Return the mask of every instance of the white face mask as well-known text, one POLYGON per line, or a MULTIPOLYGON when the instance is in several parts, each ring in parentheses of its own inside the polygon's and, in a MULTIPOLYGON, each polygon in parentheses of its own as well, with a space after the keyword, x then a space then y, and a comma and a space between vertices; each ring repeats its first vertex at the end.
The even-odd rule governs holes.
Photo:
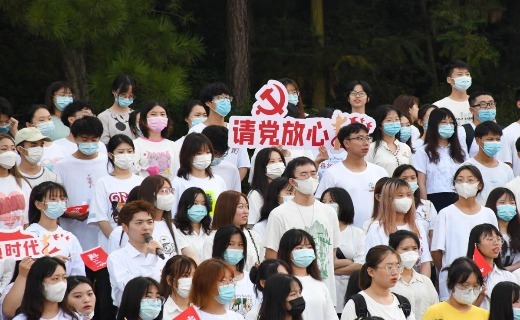
POLYGON ((412 205, 412 199, 408 197, 404 197, 402 198, 394 199, 394 203, 396 210, 396 212, 405 213, 407 213, 410 209, 412 205))
POLYGON ((413 267, 417 262, 419 258, 420 257, 418 252, 414 250, 410 251, 407 251, 400 254, 402 265, 407 269, 412 269, 413 267))
POLYGON ((158 195, 157 194, 155 207, 160 210, 168 211, 172 210, 172 207, 174 203, 174 194, 170 193, 165 195, 159 194, 158 195))
POLYGON ((46 300, 53 302, 60 302, 64 299, 67 286, 67 284, 64 280, 54 284, 51 284, 43 283, 44 287, 43 297, 44 296, 46 300))
POLYGON ((453 291, 453 296, 459 303, 468 305, 472 305, 474 301, 476 301, 477 298, 481 291, 479 290, 475 290, 472 288, 464 290, 459 288, 455 287, 453 291))
POLYGON ((134 154, 130 154, 126 153, 124 154, 115 154, 114 157, 114 165, 118 167, 125 170, 130 168, 133 162, 134 156, 134 154))
POLYGON ((34 147, 26 149, 29 155, 23 155, 29 163, 34 164, 35 164, 39 163, 44 153, 44 148, 42 147, 34 147))
POLYGON ((196 155, 193 160, 193 164, 192 162, 193 167, 199 170, 204 170, 208 167, 210 166, 212 158, 212 154, 206 154, 202 155, 196 155))
POLYGON ((296 190, 303 194, 308 195, 312 195, 316 192, 318 185, 319 182, 317 178, 309 177, 309 178, 305 180, 301 180, 295 179, 296 183, 297 182, 298 186, 294 187, 296 190))
POLYGON ((267 165, 266 168, 266 176, 270 178, 271 179, 275 179, 281 177, 286 168, 283 162, 278 162, 276 163, 272 163, 267 165))
POLYGON ((472 184, 464 182, 465 183, 459 183, 455 184, 455 188, 458 195, 467 199, 476 196, 476 195, 478 191, 478 182, 472 184))
POLYGON ((181 297, 184 298, 188 298, 191 289, 192 283, 192 278, 179 278, 178 281, 178 286, 176 290, 177 294, 181 297))
POLYGON ((18 156, 14 151, 7 151, 0 154, 0 166, 1 166, 6 169, 11 169, 16 163, 18 156))

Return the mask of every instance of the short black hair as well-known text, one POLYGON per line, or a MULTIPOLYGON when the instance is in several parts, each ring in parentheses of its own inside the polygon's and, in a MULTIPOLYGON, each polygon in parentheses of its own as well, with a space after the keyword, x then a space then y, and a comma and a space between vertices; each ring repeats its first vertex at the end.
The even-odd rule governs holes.
POLYGON ((72 92, 73 92, 73 88, 72 88, 71 84, 65 81, 56 81, 52 83, 46 88, 45 97, 44 99, 46 107, 53 116, 55 107, 53 101, 54 96, 56 92, 63 88, 68 89, 72 92))
POLYGON ((455 60, 445 65, 443 69, 444 73, 446 77, 451 77, 452 73, 455 68, 462 69, 468 69, 466 70, 470 71, 470 69, 469 65, 465 62, 461 60, 455 60))
POLYGON ((203 104, 202 103, 201 101, 193 99, 186 102, 182 107, 182 119, 185 119, 190 116, 189 115, 194 107, 198 105, 203 106, 206 111, 207 114, 208 110, 208 107, 203 104))
POLYGON ((295 178, 295 171, 296 167, 303 166, 303 165, 312 164, 317 170, 316 164, 315 162, 307 157, 301 156, 303 157, 299 157, 295 158, 288 163, 284 174, 287 178, 295 178))
POLYGON ((459 257, 452 262, 450 266, 443 269, 443 270, 448 270, 447 281, 447 288, 452 291, 457 283, 464 283, 468 279, 471 274, 475 274, 478 282, 481 287, 484 283, 483 277, 479 268, 474 261, 466 257, 459 257))
POLYGON ((396 250, 400 243, 404 240, 410 238, 414 240, 416 243, 419 250, 420 248, 420 242, 418 236, 414 233, 410 231, 406 230, 399 230, 389 235, 389 246, 396 250))
POLYGON ((363 90, 367 95, 368 99, 372 97, 373 91, 371 87, 366 81, 362 80, 353 80, 346 85, 346 89, 345 93, 347 101, 351 91, 355 88, 356 85, 360 85, 363 89, 363 90))
POLYGON ((13 110, 12 106, 9 101, 5 98, 4 97, 0 97, 0 115, 3 114, 7 115, 9 119, 10 118, 11 118, 13 114, 13 110))
POLYGON ((116 92, 119 93, 127 93, 130 87, 132 88, 133 95, 137 94, 136 93, 136 83, 134 78, 129 75, 125 74, 121 74, 115 78, 112 84, 111 90, 116 92))
POLYGON ((481 123, 476 126, 474 132, 475 138, 481 138, 491 133, 497 135, 502 136, 503 132, 501 128, 498 124, 493 121, 486 121, 481 123))
POLYGON ((453 186, 455 186, 457 176, 464 170, 468 170, 469 171, 476 177, 482 188, 481 189, 477 191, 477 195, 481 193, 485 186, 484 182, 483 177, 478 167, 468 163, 469 164, 464 164, 459 167, 456 171, 453 177, 453 186))
POLYGON ((353 223, 355 212, 355 210, 352 199, 349 193, 344 189, 340 187, 332 187, 325 190, 322 194, 320 201, 323 201, 324 195, 328 193, 334 202, 338 204, 338 220, 343 222, 349 225, 353 223))
MULTIPOLYGON (((479 250, 477 244, 481 242, 480 239, 482 237, 494 236, 502 238, 502 236, 498 228, 491 224, 487 223, 484 223, 474 226, 470 232, 468 243, 467 252, 466 256, 469 258, 473 258, 475 247, 479 250)), ((493 262, 496 267, 501 270, 505 270, 502 261, 501 254, 499 251, 499 255, 493 259, 493 262)))
POLYGON ((65 126, 70 127, 70 125, 68 119, 69 117, 74 116, 78 112, 86 109, 91 110, 92 110, 90 103, 84 101, 78 100, 76 100, 66 106, 63 110, 60 118, 62 122, 65 126))
POLYGON ((75 121, 70 128, 72 134, 74 138, 80 135, 85 135, 100 138, 103 132, 103 126, 101 122, 97 117, 93 116, 86 116, 82 118, 75 121))
POLYGON ((205 106, 207 102, 211 102, 215 96, 217 96, 223 94, 231 95, 229 88, 223 83, 221 82, 215 82, 213 83, 208 84, 201 90, 200 95, 200 102, 201 100, 203 106, 205 106))
POLYGON ((361 131, 365 131, 363 132, 369 133, 369 129, 363 124, 359 123, 352 123, 348 125, 343 127, 339 130, 339 131, 337 135, 337 139, 341 146, 346 150, 345 145, 344 147, 343 141, 348 138, 349 138, 352 133, 358 133, 361 131))
POLYGON ((226 127, 217 125, 211 125, 204 128, 201 133, 207 137, 210 140, 214 150, 220 154, 223 154, 227 152, 229 148, 228 141, 228 130, 226 127))
POLYGON ((474 107, 475 101, 477 97, 485 95, 493 96, 490 92, 486 91, 475 91, 470 94, 468 100, 470 107, 474 107))
MULTIPOLYGON (((123 292, 119 309, 117 313, 117 320, 132 319, 136 319, 140 311, 140 301, 144 297, 151 287, 156 287, 159 292, 160 288, 160 284, 154 279, 149 277, 136 277, 129 281, 126 285, 123 292)), ((162 309, 161 311, 156 319, 162 319, 162 309)))
POLYGON ((236 234, 240 235, 243 242, 243 258, 236 264, 236 268, 238 272, 243 272, 246 261, 247 255, 247 239, 243 231, 239 228, 234 225, 227 225, 219 228, 215 234, 213 243, 212 254, 212 258, 222 259, 223 261, 224 254, 229 245, 232 236, 236 234))

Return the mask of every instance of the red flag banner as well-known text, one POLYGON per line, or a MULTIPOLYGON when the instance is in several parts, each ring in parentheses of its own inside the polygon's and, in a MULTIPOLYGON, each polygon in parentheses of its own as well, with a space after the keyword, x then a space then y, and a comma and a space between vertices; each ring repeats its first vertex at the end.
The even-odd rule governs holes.
POLYGON ((80 254, 81 257, 85 265, 91 270, 95 272, 99 270, 107 267, 107 262, 108 256, 106 252, 99 246, 92 249, 86 251, 80 254))
POLYGON ((492 270, 492 266, 490 266, 486 260, 477 248, 475 244, 473 256, 473 260, 480 270, 482 274, 483 278, 484 277, 489 274, 492 270))
POLYGON ((196 310, 194 306, 190 306, 184 311, 172 320, 201 320, 201 319, 196 310))

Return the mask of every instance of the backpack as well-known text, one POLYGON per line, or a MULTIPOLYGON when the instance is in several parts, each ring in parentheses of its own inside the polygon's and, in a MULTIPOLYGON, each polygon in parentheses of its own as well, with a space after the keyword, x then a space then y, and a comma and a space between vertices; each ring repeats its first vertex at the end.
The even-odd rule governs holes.
POLYGON ((466 133, 466 143, 467 147, 468 155, 469 156, 470 149, 472 145, 473 141, 475 137, 475 133, 473 127, 472 128, 471 124, 468 123, 463 125, 462 126, 466 133))
MULTIPOLYGON (((355 306, 356 314, 358 318, 367 317, 371 316, 368 310, 365 299, 361 294, 354 294, 351 298, 354 302, 355 306)), ((393 293, 394 296, 398 299, 399 303, 399 307, 403 312, 407 319, 411 313, 411 304, 407 298, 399 294, 393 293)))

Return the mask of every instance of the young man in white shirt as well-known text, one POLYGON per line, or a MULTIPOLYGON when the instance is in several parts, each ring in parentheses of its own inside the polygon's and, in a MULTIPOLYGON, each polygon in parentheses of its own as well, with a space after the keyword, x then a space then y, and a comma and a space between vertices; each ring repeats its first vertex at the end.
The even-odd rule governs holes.
MULTIPOLYGON (((231 110, 231 103, 233 99, 229 89, 224 83, 217 82, 215 83, 210 83, 203 88, 200 94, 203 105, 209 109, 207 120, 192 127, 188 133, 196 132, 201 133, 204 128, 211 125, 215 125, 227 127, 228 124, 225 122, 225 118, 231 110)), ((224 159, 232 163, 238 168, 240 175, 240 180, 242 181, 246 175, 248 170, 252 166, 247 152, 247 148, 231 148, 228 152, 224 159)))
POLYGON ((201 133, 205 135, 211 142, 214 150, 213 157, 211 164, 211 169, 213 173, 223 178, 226 184, 227 190, 233 190, 241 192, 241 182, 239 170, 235 165, 224 159, 228 153, 229 149, 228 142, 228 128, 221 126, 211 125, 204 128, 201 133))
POLYGON ((495 159, 495 156, 501 147, 501 142, 502 130, 499 125, 492 121, 486 121, 476 126, 475 131, 476 144, 478 145, 479 149, 478 153, 472 158, 469 159, 465 164, 469 163, 477 167, 481 173, 484 181, 484 186, 477 198, 477 202, 482 205, 485 205, 489 194, 492 190, 498 187, 503 187, 505 184, 514 179, 514 175, 512 169, 505 163, 495 159))
POLYGON ((334 165, 326 170, 323 175, 315 197, 319 199, 325 190, 332 187, 339 187, 345 189, 351 196, 354 201, 355 214, 354 217, 354 227, 363 228, 363 223, 371 218, 373 209, 374 195, 373 191, 376 183, 380 178, 387 177, 388 173, 384 168, 366 161, 365 157, 369 150, 371 138, 367 127, 360 123, 354 123, 341 128, 338 133, 337 138, 341 145, 348 153, 346 159, 334 165))
MULTIPOLYGON (((516 175, 518 176, 512 180, 503 187, 507 188, 513 192, 515 196, 516 200, 516 204, 519 211, 520 211, 520 175, 516 175)), ((516 141, 515 145, 516 149, 516 154, 519 159, 520 157, 520 136, 516 141)))
POLYGON ((336 303, 336 296, 334 270, 334 263, 337 249, 340 243, 340 235, 339 224, 336 212, 331 207, 316 200, 313 195, 318 184, 318 177, 317 168, 313 160, 306 157, 297 157, 287 164, 286 174, 289 179, 289 184, 295 188, 293 199, 280 205, 272 211, 268 219, 266 231, 266 248, 265 259, 276 259, 279 247, 280 240, 285 232, 293 228, 302 229, 310 233, 316 242, 317 258, 322 278, 328 289, 333 302, 336 303))
MULTIPOLYGON (((520 138, 520 119, 517 121, 512 123, 503 130, 502 148, 500 152, 498 153, 497 158, 511 166, 516 176, 520 176, 520 157, 515 156, 516 150, 515 145, 518 138, 520 138)), ((520 109, 520 88, 516 92, 516 107, 520 109)))
POLYGON ((459 126, 470 122, 472 118, 469 108, 468 96, 467 91, 472 83, 469 65, 460 60, 449 63, 443 68, 446 75, 446 81, 451 87, 451 94, 447 97, 434 103, 434 105, 440 108, 444 107, 450 110, 454 115, 459 126))
POLYGON ((472 120, 464 125, 458 127, 458 135, 461 145, 462 146, 466 146, 466 150, 469 157, 473 157, 479 152, 479 147, 475 141, 475 127, 481 123, 487 121, 495 121, 496 113, 496 103, 492 97, 491 93, 483 91, 477 91, 470 94, 469 99, 468 99, 470 107, 469 109, 472 116, 472 120))
POLYGON ((119 220, 123 228, 129 239, 125 246, 111 253, 108 258, 107 266, 110 277, 110 283, 112 287, 112 298, 115 306, 119 306, 124 289, 128 281, 140 276, 150 277, 160 282, 161 271, 157 262, 162 249, 162 245, 158 242, 149 238, 153 232, 154 226, 154 207, 148 202, 142 200, 138 200, 126 204, 121 210, 119 214, 119 220))

